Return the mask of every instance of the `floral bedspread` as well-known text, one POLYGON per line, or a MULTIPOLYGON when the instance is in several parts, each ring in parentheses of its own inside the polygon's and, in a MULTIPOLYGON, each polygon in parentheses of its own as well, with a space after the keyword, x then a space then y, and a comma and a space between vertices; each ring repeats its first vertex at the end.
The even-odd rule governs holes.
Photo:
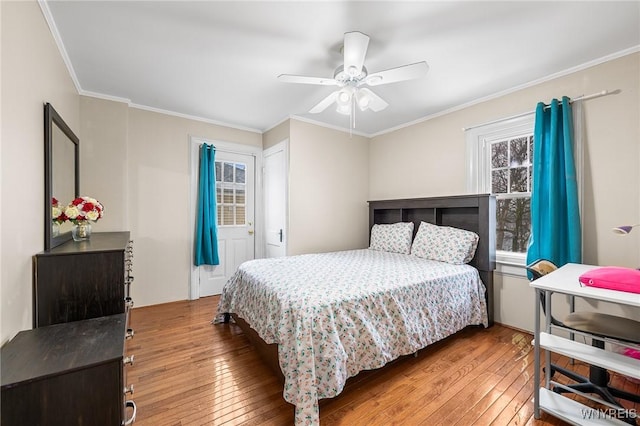
POLYGON ((423 259, 415 256, 365 249, 348 251, 254 260, 243 263, 225 286, 218 307, 218 317, 224 313, 234 313, 242 318, 268 343, 278 343, 279 363, 285 378, 283 397, 295 406, 295 425, 319 425, 318 399, 337 396, 342 390, 347 379, 363 370, 375 369, 400 356, 409 354, 459 331, 468 325, 487 324, 485 289, 475 268, 467 265, 455 265, 423 259))

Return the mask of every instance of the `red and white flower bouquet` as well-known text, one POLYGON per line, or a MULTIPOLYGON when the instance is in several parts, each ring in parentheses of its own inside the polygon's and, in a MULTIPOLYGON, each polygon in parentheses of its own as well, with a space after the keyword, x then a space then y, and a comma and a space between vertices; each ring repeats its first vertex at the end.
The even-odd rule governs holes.
POLYGON ((68 220, 67 216, 65 214, 65 209, 61 207, 58 200, 54 197, 52 197, 52 221, 57 224, 59 225, 63 223, 68 220))
POLYGON ((65 208, 64 213, 68 219, 70 221, 77 225, 78 224, 87 221, 95 222, 103 217, 104 207, 101 203, 92 197, 83 196, 75 199, 65 208))

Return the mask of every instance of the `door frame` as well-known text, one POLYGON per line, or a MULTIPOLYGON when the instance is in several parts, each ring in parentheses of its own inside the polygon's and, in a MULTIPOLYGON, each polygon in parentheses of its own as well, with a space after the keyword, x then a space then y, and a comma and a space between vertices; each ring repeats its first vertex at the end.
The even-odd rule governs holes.
POLYGON ((217 152, 225 152, 246 155, 251 155, 255 158, 254 205, 254 248, 255 258, 260 258, 264 256, 264 227, 262 180, 262 147, 189 135, 188 141, 190 182, 189 199, 189 209, 190 213, 189 230, 190 253, 189 300, 195 300, 200 298, 198 267, 193 264, 194 254, 194 246, 196 227, 195 215, 197 210, 197 204, 199 156, 198 146, 204 143, 215 145, 217 152))
MULTIPOLYGON (((285 168, 284 173, 285 189, 284 187, 285 199, 285 207, 284 230, 285 234, 284 245, 284 251, 286 256, 288 254, 289 228, 289 139, 287 138, 264 150, 263 151, 263 160, 268 154, 282 150, 284 155, 285 168)), ((265 172, 264 161, 263 162, 261 177, 263 184, 263 205, 266 210, 266 196, 264 192, 264 178, 265 172)), ((266 238, 263 234, 263 252, 266 256, 266 238)), ((265 219, 266 212, 263 215, 263 224, 265 219)))

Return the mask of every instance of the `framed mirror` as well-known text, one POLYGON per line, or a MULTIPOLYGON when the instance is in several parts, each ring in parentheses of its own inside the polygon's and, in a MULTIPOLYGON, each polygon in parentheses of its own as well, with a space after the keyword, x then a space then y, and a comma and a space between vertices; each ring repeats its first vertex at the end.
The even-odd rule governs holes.
POLYGON ((45 216, 45 250, 49 250, 71 239, 71 223, 67 221, 60 225, 54 221, 54 201, 58 202, 59 208, 63 209, 74 199, 79 196, 79 139, 50 104, 46 103, 44 107, 45 135, 45 216))

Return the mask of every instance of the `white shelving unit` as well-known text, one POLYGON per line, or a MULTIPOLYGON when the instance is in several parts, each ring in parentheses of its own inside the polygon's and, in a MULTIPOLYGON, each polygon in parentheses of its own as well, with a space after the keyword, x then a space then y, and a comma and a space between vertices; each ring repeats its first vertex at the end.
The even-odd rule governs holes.
MULTIPOLYGON (((557 353, 592 365, 596 365, 632 378, 640 379, 640 360, 629 357, 551 334, 550 316, 547 314, 545 332, 540 330, 540 298, 547 296, 547 310, 551 309, 551 293, 558 293, 632 306, 640 307, 640 295, 609 290, 581 286, 578 279, 581 274, 596 267, 589 265, 567 264, 555 271, 530 283, 536 291, 535 305, 536 313, 534 339, 534 369, 535 383, 540 383, 541 357, 541 350, 557 353)), ((627 425, 629 424, 608 415, 609 411, 594 409, 550 390, 553 384, 547 376, 545 386, 536 388, 533 401, 535 418, 540 418, 540 411, 544 411, 573 425, 581 426, 600 425, 627 425)), ((549 356, 545 356, 546 371, 549 371, 549 356)))
POLYGON ((585 425, 592 426, 608 425, 629 426, 628 424, 619 420, 603 414, 596 413, 593 409, 571 399, 567 398, 548 389, 544 388, 539 388, 540 408, 544 411, 573 425, 581 426, 585 425))
POLYGON ((544 332, 540 332, 540 347, 549 351, 570 357, 584 362, 602 367, 619 373, 623 375, 635 378, 640 379, 640 360, 598 348, 544 332))

